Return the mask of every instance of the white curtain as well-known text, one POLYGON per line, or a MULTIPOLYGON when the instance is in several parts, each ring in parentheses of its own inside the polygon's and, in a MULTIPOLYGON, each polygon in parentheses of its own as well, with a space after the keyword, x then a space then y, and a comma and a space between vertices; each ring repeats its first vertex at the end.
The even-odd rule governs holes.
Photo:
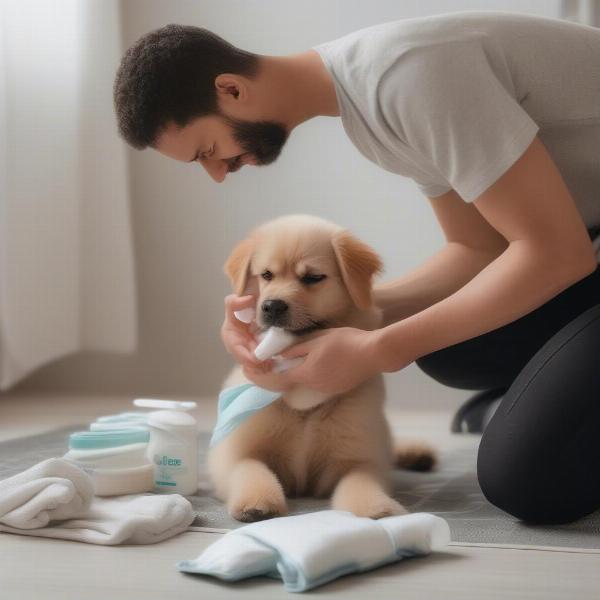
POLYGON ((119 7, 117 0, 0 0, 0 390, 8 388, 38 367, 67 354, 83 350, 129 353, 135 350, 137 339, 136 303, 125 144, 118 138, 112 104, 112 83, 122 51, 120 40, 119 7))
POLYGON ((561 0, 559 7, 560 18, 596 27, 600 26, 600 0, 561 0))

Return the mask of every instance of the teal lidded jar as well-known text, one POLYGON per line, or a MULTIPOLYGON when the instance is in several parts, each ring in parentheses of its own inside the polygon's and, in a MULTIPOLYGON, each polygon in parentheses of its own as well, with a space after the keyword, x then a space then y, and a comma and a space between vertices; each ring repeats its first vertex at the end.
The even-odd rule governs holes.
POLYGON ((146 456, 149 438, 149 433, 146 427, 133 427, 101 431, 85 431, 72 433, 69 438, 69 450, 63 457, 79 466, 90 475, 94 483, 96 496, 105 496, 151 492, 153 483, 153 469, 146 456))

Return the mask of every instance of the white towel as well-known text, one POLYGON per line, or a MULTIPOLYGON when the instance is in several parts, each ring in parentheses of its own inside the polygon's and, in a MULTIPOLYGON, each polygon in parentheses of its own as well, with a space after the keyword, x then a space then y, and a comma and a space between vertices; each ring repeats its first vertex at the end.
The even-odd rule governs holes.
POLYGON ((196 559, 178 562, 177 566, 180 571, 211 575, 230 582, 253 576, 264 575, 282 579, 286 590, 293 592, 305 591, 349 573, 366 571, 408 557, 423 555, 445 547, 450 541, 449 526, 443 518, 427 513, 416 513, 373 520, 356 516, 346 511, 329 510, 295 516, 277 518, 251 524, 232 531, 207 548, 196 559))
POLYGON ((46 526, 50 521, 70 518, 71 515, 84 511, 90 506, 94 493, 92 480, 85 472, 75 465, 62 459, 52 458, 37 464, 25 471, 0 482, 0 524, 20 529, 34 529, 46 526))
POLYGON ((93 484, 90 476, 74 464, 62 459, 49 459, 19 474, 0 482, 0 531, 25 535, 65 539, 103 545, 132 544, 149 544, 161 541, 186 530, 195 518, 190 502, 178 494, 166 495, 130 495, 111 498, 93 498, 93 484))

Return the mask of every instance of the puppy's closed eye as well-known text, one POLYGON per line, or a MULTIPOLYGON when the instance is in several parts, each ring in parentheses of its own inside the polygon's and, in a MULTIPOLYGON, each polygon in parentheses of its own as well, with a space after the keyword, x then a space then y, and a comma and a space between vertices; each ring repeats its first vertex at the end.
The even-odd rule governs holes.
POLYGON ((306 275, 301 278, 302 283, 304 283, 308 285, 311 285, 319 282, 325 279, 326 275, 322 274, 318 275, 310 274, 312 275, 306 275))
MULTIPOLYGON (((300 278, 300 280, 303 284, 310 285, 317 283, 323 280, 327 277, 325 274, 307 274, 300 278)), ((267 270, 260 275, 264 280, 271 281, 274 277, 273 273, 267 270)))

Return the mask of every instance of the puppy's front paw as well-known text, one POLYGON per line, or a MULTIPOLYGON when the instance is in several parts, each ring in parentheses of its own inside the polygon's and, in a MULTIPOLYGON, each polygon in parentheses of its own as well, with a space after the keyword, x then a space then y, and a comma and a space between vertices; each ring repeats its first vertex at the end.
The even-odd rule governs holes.
POLYGON ((229 504, 229 514, 238 521, 247 522, 253 522, 257 521, 285 515, 287 512, 287 507, 285 502, 285 498, 277 499, 270 498, 254 499, 244 499, 240 498, 229 504))
POLYGON ((406 508, 395 500, 389 497, 376 500, 371 505, 367 505, 366 510, 367 514, 356 516, 363 516, 374 519, 376 519, 391 516, 407 514, 410 512, 406 508))
POLYGON ((287 510, 286 500, 282 487, 274 473, 262 462, 252 459, 245 459, 236 465, 231 475, 229 485, 229 493, 227 503, 229 514, 235 519, 245 522, 252 522, 286 514, 287 510))
POLYGON ((333 507, 334 509, 351 511, 355 516, 377 519, 389 516, 408 514, 409 512, 405 507, 387 495, 377 494, 369 497, 364 495, 352 498, 346 498, 344 502, 334 498, 333 507))
POLYGON ((388 495, 381 483, 377 478, 368 473, 356 470, 347 474, 338 482, 332 498, 332 507, 337 510, 343 510, 351 512, 357 516, 377 519, 388 516, 407 514, 408 510, 388 495))

